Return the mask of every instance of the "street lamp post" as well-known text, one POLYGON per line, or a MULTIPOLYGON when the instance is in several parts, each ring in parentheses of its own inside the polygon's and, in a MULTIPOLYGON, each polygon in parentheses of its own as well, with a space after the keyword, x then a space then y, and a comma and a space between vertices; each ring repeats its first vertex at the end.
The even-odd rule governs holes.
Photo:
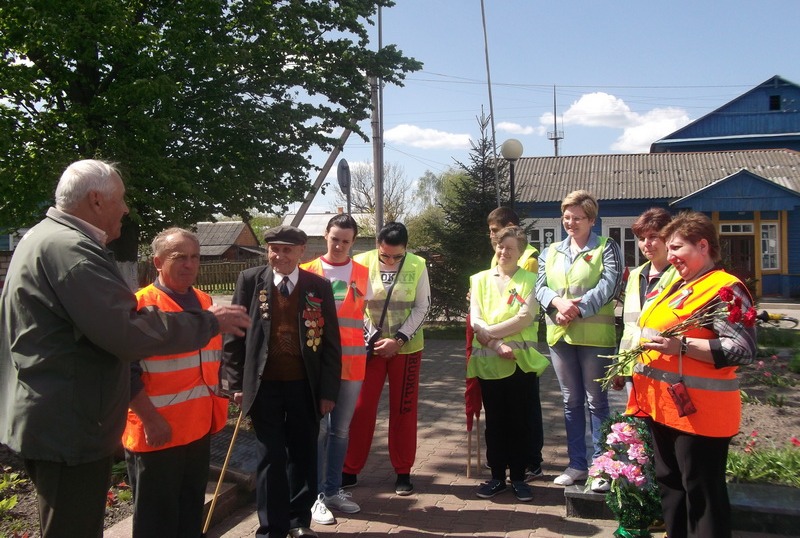
POLYGON ((523 155, 523 147, 520 141, 516 139, 507 139, 501 146, 501 155, 509 162, 510 182, 510 198, 511 208, 515 209, 515 162, 523 155))

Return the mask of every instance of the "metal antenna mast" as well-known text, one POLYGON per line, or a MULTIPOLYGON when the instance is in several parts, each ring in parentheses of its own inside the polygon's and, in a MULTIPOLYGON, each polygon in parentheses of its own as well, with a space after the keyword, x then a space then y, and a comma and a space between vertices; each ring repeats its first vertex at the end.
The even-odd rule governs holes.
POLYGON ((554 129, 552 132, 548 132, 548 139, 552 140, 554 144, 554 156, 557 157, 559 156, 559 141, 564 138, 564 132, 558 130, 557 121, 557 117, 556 113, 557 109, 556 102, 556 87, 554 84, 553 91, 553 109, 554 129))

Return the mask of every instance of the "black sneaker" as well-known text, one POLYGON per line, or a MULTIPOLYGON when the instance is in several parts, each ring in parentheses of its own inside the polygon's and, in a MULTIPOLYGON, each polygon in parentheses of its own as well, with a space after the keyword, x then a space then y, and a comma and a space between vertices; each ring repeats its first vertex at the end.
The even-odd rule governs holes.
POLYGON ((543 477, 543 472, 541 466, 537 466, 536 468, 528 467, 525 473, 524 482, 528 483, 538 478, 543 477))
POLYGON ((476 494, 480 498, 488 499, 493 497, 498 494, 502 492, 506 489, 506 485, 504 481, 499 480, 495 479, 491 479, 480 486, 476 494))
POLYGON ((344 489, 353 487, 357 486, 358 482, 357 475, 343 472, 342 475, 342 479, 341 488, 344 489))
POLYGON ((513 481, 512 484, 512 488, 516 497, 519 501, 526 502, 533 500, 533 493, 530 487, 523 481, 513 481))
POLYGON ((401 496, 405 496, 410 495, 413 491, 413 485, 410 480, 410 474, 397 474, 397 478, 395 484, 395 491, 397 495, 401 496))

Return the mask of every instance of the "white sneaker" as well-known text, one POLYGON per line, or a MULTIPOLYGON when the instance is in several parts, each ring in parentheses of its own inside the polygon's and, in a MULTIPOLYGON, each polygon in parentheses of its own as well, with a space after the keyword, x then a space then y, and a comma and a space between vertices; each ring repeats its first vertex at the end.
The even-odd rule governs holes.
POLYGON ((360 506, 349 498, 353 495, 349 492, 346 492, 341 488, 338 493, 330 496, 324 495, 323 497, 323 501, 326 507, 332 510, 336 510, 344 513, 351 514, 360 512, 360 506))
POLYGON ((604 493, 610 491, 610 487, 611 487, 610 483, 606 480, 602 478, 594 478, 591 483, 590 488, 593 492, 600 493, 604 493))
POLYGON ((567 486, 571 485, 580 480, 585 480, 588 476, 588 472, 579 470, 569 467, 568 466, 563 473, 554 479, 554 483, 558 485, 567 486))
POLYGON ((323 525, 333 525, 336 521, 334 516, 328 509, 324 501, 324 494, 320 493, 311 510, 313 522, 323 525))

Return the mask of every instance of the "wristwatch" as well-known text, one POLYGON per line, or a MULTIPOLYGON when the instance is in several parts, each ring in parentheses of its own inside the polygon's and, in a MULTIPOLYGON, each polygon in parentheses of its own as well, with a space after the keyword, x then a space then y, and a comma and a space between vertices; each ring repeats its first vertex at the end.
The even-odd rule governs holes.
POLYGON ((680 341, 680 351, 681 355, 685 355, 687 353, 688 349, 688 344, 687 339, 685 335, 682 335, 680 341))
POLYGON ((395 337, 394 339, 398 346, 398 347, 402 348, 406 342, 403 338, 399 337, 395 337))

